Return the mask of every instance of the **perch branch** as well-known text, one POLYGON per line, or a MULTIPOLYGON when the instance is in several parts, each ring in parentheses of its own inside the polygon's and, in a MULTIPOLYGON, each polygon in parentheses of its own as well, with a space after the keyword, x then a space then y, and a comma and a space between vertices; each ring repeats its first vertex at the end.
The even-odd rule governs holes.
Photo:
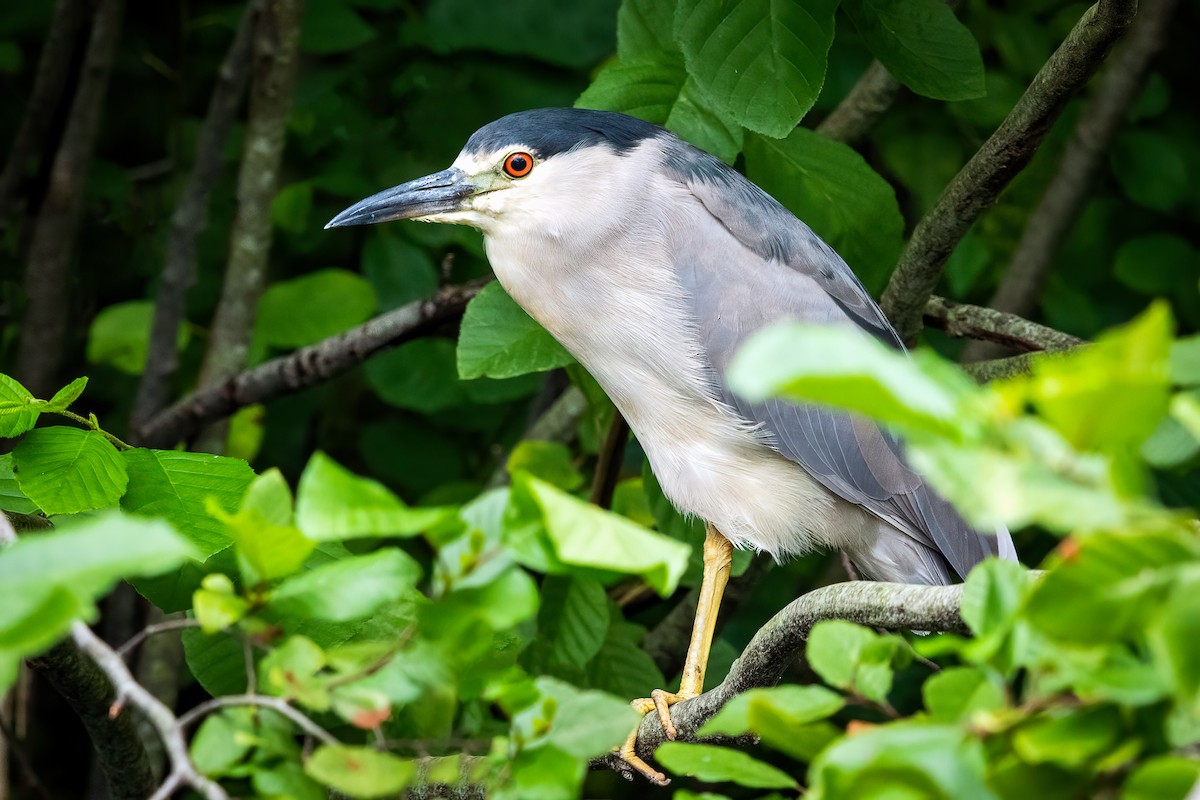
POLYGON ((200 390, 156 415, 137 432, 139 441, 146 447, 168 447, 193 434, 204 426, 228 416, 241 407, 264 402, 313 386, 346 372, 381 351, 422 335, 438 325, 461 315, 467 303, 478 291, 483 282, 444 287, 432 298, 408 304, 335 336, 229 377, 219 383, 200 390))
MULTIPOLYGON (((1003 278, 988 305, 998 310, 1027 316, 1034 311, 1048 275, 1062 246, 1084 207, 1098 171, 1105 163, 1104 156, 1125 119, 1127 110, 1137 97, 1152 61, 1164 45, 1167 27, 1177 5, 1177 0, 1143 0, 1125 41, 1117 49, 1101 73, 1094 93, 1084 107, 1057 170, 1030 216, 1003 278)), ((986 343, 967 347, 963 360, 971 361, 1002 355, 1001 348, 986 343)))
POLYGON ((912 342, 921 331, 923 310, 939 281, 946 261, 965 233, 1029 161, 1072 94, 1085 83, 1102 62, 1110 47, 1128 27, 1136 11, 1136 0, 1101 0, 1089 8, 1037 75, 1001 125, 951 181, 931 211, 918 223, 882 297, 881 306, 905 342, 912 342))
POLYGON ((925 306, 924 315, 927 324, 945 331, 953 336, 1000 343, 1022 351, 1057 351, 1076 347, 1087 342, 1079 338, 1005 312, 973 305, 956 303, 938 296, 931 296, 925 306))
POLYGON ((178 366, 177 343, 179 328, 184 319, 187 294, 194 282, 196 239, 207 226, 209 197, 221 173, 225 146, 243 94, 251 61, 253 34, 261 9, 261 0, 252 0, 245 9, 229 50, 220 66, 207 111, 199 133, 194 163, 171 220, 164 265, 157 291, 145 370, 140 381, 131 419, 131 428, 135 430, 166 405, 170 381, 178 366))

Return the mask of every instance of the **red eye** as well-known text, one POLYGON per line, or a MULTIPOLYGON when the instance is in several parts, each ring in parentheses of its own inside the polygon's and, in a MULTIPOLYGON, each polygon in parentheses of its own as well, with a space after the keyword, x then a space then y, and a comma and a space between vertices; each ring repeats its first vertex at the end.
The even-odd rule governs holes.
POLYGON ((507 156, 504 161, 503 166, 504 172, 511 177, 516 178, 524 177, 532 170, 534 163, 533 157, 529 154, 524 152, 516 152, 507 156))

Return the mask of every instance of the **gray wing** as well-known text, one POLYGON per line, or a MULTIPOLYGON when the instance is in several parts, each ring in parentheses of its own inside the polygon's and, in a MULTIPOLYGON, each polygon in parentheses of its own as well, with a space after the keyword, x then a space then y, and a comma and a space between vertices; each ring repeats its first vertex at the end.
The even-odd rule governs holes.
POLYGON ((921 565, 913 565, 914 571, 950 582, 948 566, 962 578, 980 559, 997 553, 997 537, 975 532, 947 502, 930 489, 905 461, 902 443, 868 419, 816 405, 799 405, 774 400, 752 405, 730 391, 723 375, 736 348, 752 333, 770 322, 791 318, 819 324, 857 326, 896 348, 903 348, 893 328, 843 260, 790 212, 726 165, 684 144, 668 163, 708 213, 699 215, 697 235, 682 243, 677 268, 697 324, 707 359, 716 372, 719 396, 747 419, 761 425, 781 453, 800 464, 827 489, 874 514, 921 544, 921 565))

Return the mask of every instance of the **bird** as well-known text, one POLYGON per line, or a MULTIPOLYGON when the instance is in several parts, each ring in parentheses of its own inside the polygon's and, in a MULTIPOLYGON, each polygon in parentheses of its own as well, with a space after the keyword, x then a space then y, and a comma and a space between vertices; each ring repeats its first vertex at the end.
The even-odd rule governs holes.
MULTIPOLYGON (((719 605, 729 574, 733 547, 748 548, 781 559, 819 549, 842 550, 862 575, 873 580, 937 585, 957 582, 988 555, 1017 560, 1008 531, 977 531, 909 465, 903 441, 868 418, 827 407, 776 400, 748 402, 731 389, 725 376, 733 355, 748 337, 771 323, 788 320, 857 330, 901 352, 905 348, 889 321, 843 259, 792 212, 727 164, 656 125, 616 112, 569 108, 548 108, 517 112, 488 123, 471 135, 450 168, 369 196, 333 217, 326 229, 406 219, 473 226, 481 231, 491 268, 506 292, 592 374, 630 425, 666 497, 682 512, 705 521, 703 574, 692 636, 678 693, 660 689, 632 703, 643 715, 657 710, 668 738, 676 737, 669 706, 701 693, 719 605)), ((621 757, 656 784, 667 780, 635 754, 636 731, 620 750, 621 757)))

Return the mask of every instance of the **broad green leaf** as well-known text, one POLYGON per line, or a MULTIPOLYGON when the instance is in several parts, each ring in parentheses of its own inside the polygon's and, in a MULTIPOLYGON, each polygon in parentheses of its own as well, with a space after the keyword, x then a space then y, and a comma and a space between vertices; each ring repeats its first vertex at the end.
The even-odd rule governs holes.
POLYGON ((290 525, 293 521, 293 498, 291 490, 281 472, 276 468, 270 468, 254 479, 247 490, 241 506, 242 510, 252 510, 257 512, 268 522, 275 525, 290 525))
POLYGON ((1023 567, 1015 562, 989 557, 972 569, 965 583, 960 606, 962 618, 974 635, 974 639, 964 649, 971 661, 988 663, 1006 673, 1019 658, 1019 651, 1025 629, 1018 621, 1018 613, 1025 598, 1032 588, 1030 576, 1023 567))
POLYGON ((776 395, 795 401, 817 402, 861 413, 906 430, 928 431, 937 434, 953 434, 957 427, 960 408, 959 395, 972 390, 961 377, 962 384, 949 386, 928 374, 914 361, 856 330, 782 322, 751 336, 735 356, 726 375, 735 392, 754 403, 776 395))
POLYGON ((458 587, 443 597, 444 608, 436 609, 440 614, 458 614, 461 619, 479 619, 496 631, 509 630, 535 614, 539 604, 537 587, 532 578, 523 569, 510 565, 488 582, 474 581, 467 585, 458 587))
POLYGON ((13 457, 11 453, 0 454, 0 511, 5 511, 23 514, 30 514, 37 511, 37 506, 22 493, 12 472, 13 457))
POLYGON ((664 596, 673 592, 686 567, 690 548, 674 540, 643 528, 622 517, 580 500, 544 482, 523 473, 514 475, 506 521, 505 540, 514 550, 518 560, 530 567, 553 574, 571 572, 572 567, 639 575, 653 588, 664 596))
POLYGON ((251 586, 289 576, 298 571, 315 548, 315 541, 305 535, 297 528, 291 525, 276 525, 267 520, 260 511, 247 509, 225 517, 226 529, 235 544, 239 569, 246 583, 251 586))
MULTIPOLYGON (((243 640, 228 633, 206 634, 198 628, 190 628, 183 631, 182 640, 188 669, 202 688, 212 696, 239 694, 247 690, 247 670, 243 640)), ((260 664, 259 673, 267 677, 260 664)), ((273 649, 268 657, 277 651, 273 649)))
MULTIPOLYGON (((300 181, 281 187, 271 201, 270 214, 273 224, 287 232, 294 235, 303 234, 309 227, 309 219, 312 205, 313 185, 312 181, 300 181)), ((272 289, 282 284, 275 284, 272 289)))
POLYGON ((1157 296, 1193 290, 1200 275, 1200 252, 1183 237, 1172 234, 1151 234, 1133 238, 1123 243, 1116 254, 1113 266, 1114 275, 1125 285, 1138 292, 1150 296, 1157 296))
POLYGON ((957 726, 929 725, 904 721, 874 728, 850 737, 845 737, 832 744, 814 759, 809 771, 809 793, 823 800, 838 798, 883 797, 880 780, 885 775, 888 787, 921 787, 919 792, 894 795, 906 798, 996 800, 996 796, 984 780, 985 758, 982 743, 957 726))
POLYGON ((229 514, 236 510, 255 476, 245 461, 211 454, 135 448, 121 453, 129 476, 128 487, 120 503, 124 510, 138 515, 163 517, 196 546, 203 559, 230 545, 231 541, 222 520, 209 513, 213 506, 229 514))
POLYGON ((577 107, 621 112, 664 126, 683 139, 729 163, 735 160, 743 145, 744 135, 742 128, 713 108, 700 93, 694 79, 687 74, 681 56, 671 53, 654 53, 612 62, 603 69, 576 102, 577 107))
POLYGON ((1129 775, 1121 789, 1120 800, 1184 800, 1189 796, 1200 777, 1200 763, 1194 759, 1168 755, 1163 755, 1144 761, 1129 775))
POLYGON ((42 411, 62 411, 68 409, 82 393, 88 384, 88 377, 79 377, 61 389, 42 407, 42 411))
POLYGON ((961 100, 979 97, 985 94, 983 61, 978 46, 971 33, 956 17, 951 7, 939 0, 846 0, 842 6, 873 55, 883 63, 895 78, 918 94, 942 100, 961 100))
POLYGON ((1137 204, 1156 211, 1169 212, 1178 207, 1188 195, 1190 187, 1188 164, 1175 142, 1167 136, 1156 131, 1128 130, 1118 134, 1111 151, 1110 159, 1113 172, 1125 194, 1137 204))
POLYGON ((267 797, 285 797, 291 800, 327 800, 327 793, 321 786, 305 774, 300 764, 284 761, 268 769, 256 768, 252 775, 253 787, 258 794, 267 797))
POLYGON ((675 15, 675 37, 685 56, 688 71, 702 91, 720 111, 744 127, 772 137, 787 137, 814 103, 824 82, 829 48, 833 40, 835 0, 680 0, 675 15))
POLYGON ((457 350, 458 375, 464 379, 484 377, 507 378, 533 372, 545 371, 573 363, 574 359, 553 337, 512 300, 497 282, 484 287, 469 303, 463 318, 457 350))
POLYGON ((258 666, 261 682, 270 692, 286 698, 293 699, 317 711, 326 711, 330 706, 330 697, 324 681, 319 675, 328 662, 323 649, 309 638, 301 635, 289 636, 281 645, 271 650, 258 666))
POLYGON ((538 635, 534 646, 543 646, 560 662, 582 666, 588 663, 599 651, 605 639, 610 619, 607 596, 602 585, 594 580, 582 577, 549 576, 543 581, 541 608, 538 619, 538 635))
POLYGON ((524 471, 559 488, 569 491, 577 489, 584 483, 583 475, 575 468, 570 450, 564 445, 554 442, 531 440, 526 439, 519 442, 510 455, 506 464, 507 471, 511 474, 524 471))
POLYGON ((811 667, 830 685, 845 689, 852 689, 867 698, 879 702, 885 701, 892 685, 894 662, 904 663, 909 651, 907 644, 898 636, 877 634, 865 627, 843 620, 826 620, 816 624, 809 634, 805 655, 811 667))
POLYGON ((412 536, 431 528, 453 515, 453 510, 442 507, 409 507, 380 483, 353 474, 322 453, 318 452, 313 455, 301 476, 297 492, 296 523, 305 536, 318 541, 337 540, 363 537, 412 536))
MULTIPOLYGON (((1187 579, 1179 581, 1167 602, 1151 616, 1146 637, 1159 673, 1169 681, 1183 705, 1192 705, 1194 714, 1200 707, 1196 700, 1200 694, 1200 582, 1193 574, 1187 579)), ((1194 570, 1198 563, 1194 557, 1190 565, 1194 570)))
POLYGON ((247 755, 254 746, 247 726, 236 718, 241 709, 226 709, 207 717, 197 730, 189 748, 193 764, 202 773, 211 777, 219 777, 225 775, 247 755))
POLYGON ((13 450, 13 471, 21 491, 47 515, 66 514, 114 507, 125 492, 129 479, 127 468, 121 454, 101 432, 65 427, 50 427, 29 431, 13 450))
POLYGON ((375 226, 371 230, 363 247, 362 266, 363 274, 375 288, 381 310, 391 310, 431 295, 437 289, 438 277, 434 263, 426 251, 389 232, 386 227, 375 226))
POLYGON ((519 750, 509 762, 505 782, 489 792, 488 800, 530 800, 534 798, 563 799, 579 797, 586 772, 586 763, 555 747, 543 746, 535 748, 519 750))
POLYGON ((300 347, 312 344, 359 324, 369 318, 377 306, 375 290, 367 280, 354 273, 336 269, 324 269, 290 280, 273 284, 264 293, 259 304, 255 335, 266 344, 282 347, 300 347))
POLYGON ((629 59, 648 54, 677 51, 674 35, 675 0, 623 0, 617 13, 617 51, 621 58, 629 59))
POLYGON ((880 291, 890 275, 903 244, 904 221, 892 186, 868 165, 861 155, 845 144, 831 140, 806 128, 796 128, 784 140, 748 135, 745 144, 746 172, 748 177, 794 213, 843 258, 870 291, 880 291))
MULTIPOLYGON (((551 678, 537 678, 536 684, 543 697, 542 701, 524 714, 536 715, 540 713, 547 717, 548 725, 544 725, 545 743, 580 759, 588 759, 602 754, 623 742, 638 721, 639 716, 629 705, 629 701, 598 691, 582 689, 551 678)), ((520 725, 522 721, 519 717, 513 724, 520 725)))
POLYGON ((797 781, 779 769, 739 751, 713 745, 666 742, 655 751, 655 759, 664 767, 672 772, 692 776, 704 782, 730 781, 743 786, 758 788, 797 788, 797 781))
POLYGON ((1078 768, 1101 756, 1117 743, 1120 732, 1120 713, 1114 706, 1107 705, 1078 709, 1059 709, 1045 712, 1019 728, 1014 735, 1012 742, 1014 750, 1027 763, 1054 763, 1069 768, 1078 768))
POLYGON ((249 604, 235 593, 233 585, 227 576, 220 574, 213 574, 205 577, 202 583, 202 587, 193 594, 193 610, 202 630, 206 633, 215 633, 235 624, 243 618, 249 609, 249 604))
POLYGON ((610 625, 604 641, 599 650, 588 666, 588 681, 591 686, 621 697, 648 697, 653 690, 664 685, 665 679, 661 671, 641 645, 645 635, 645 629, 641 626, 624 621, 618 609, 610 609, 610 625))
MULTIPOLYGON (((92 321, 88 336, 87 359, 92 364, 106 364, 128 374, 140 375, 145 367, 154 310, 154 302, 138 300, 116 304, 102 309, 92 321)), ((179 335, 181 347, 187 341, 187 329, 181 326, 179 335)))
POLYGON ((9 438, 18 436, 33 428, 40 414, 40 409, 36 408, 34 397, 24 386, 10 376, 0 373, 0 436, 9 438))
POLYGON ((368 747, 341 745, 321 745, 305 763, 305 771, 319 782, 339 792, 355 798, 374 798, 394 795, 416 780, 417 770, 415 763, 368 747))
POLYGON ((408 595, 413 589, 421 573, 419 565, 400 549, 390 548, 367 555, 343 559, 288 578, 271 592, 270 607, 282 615, 338 621, 351 620, 366 617, 380 607, 408 595))
POLYGON ((423 338, 399 346, 374 357, 366 363, 365 370, 369 384, 384 401, 395 406, 428 414, 443 411, 467 404, 469 399, 455 366, 455 345, 446 339, 423 338))
POLYGON ((375 29, 370 25, 344 0, 307 0, 301 36, 301 47, 304 52, 319 54, 340 53, 353 50, 370 41, 375 35, 375 29))
POLYGON ((969 722, 972 715, 981 711, 993 711, 1004 707, 1004 688, 995 680, 975 667, 954 667, 943 670, 927 679, 922 687, 924 703, 931 719, 937 722, 954 723, 962 721, 969 722))
POLYGON ((808 761, 827 744, 839 735, 839 731, 828 723, 822 721, 840 710, 845 703, 841 695, 816 685, 753 689, 735 697, 701 728, 700 735, 723 733, 737 736, 752 731, 765 744, 800 760, 808 761))
POLYGON ((473 0, 436 0, 429 5, 427 21, 432 48, 438 52, 455 52, 463 50, 481 50, 491 53, 531 57, 551 64, 576 68, 591 67, 612 52, 615 37, 614 22, 619 0, 601 0, 589 3, 556 3, 549 0, 511 0, 502 4, 478 3, 473 0))
POLYGON ((1169 353, 1169 360, 1171 379, 1176 384, 1184 386, 1193 386, 1200 385, 1200 335, 1194 335, 1189 337, 1181 338, 1172 343, 1169 353))

